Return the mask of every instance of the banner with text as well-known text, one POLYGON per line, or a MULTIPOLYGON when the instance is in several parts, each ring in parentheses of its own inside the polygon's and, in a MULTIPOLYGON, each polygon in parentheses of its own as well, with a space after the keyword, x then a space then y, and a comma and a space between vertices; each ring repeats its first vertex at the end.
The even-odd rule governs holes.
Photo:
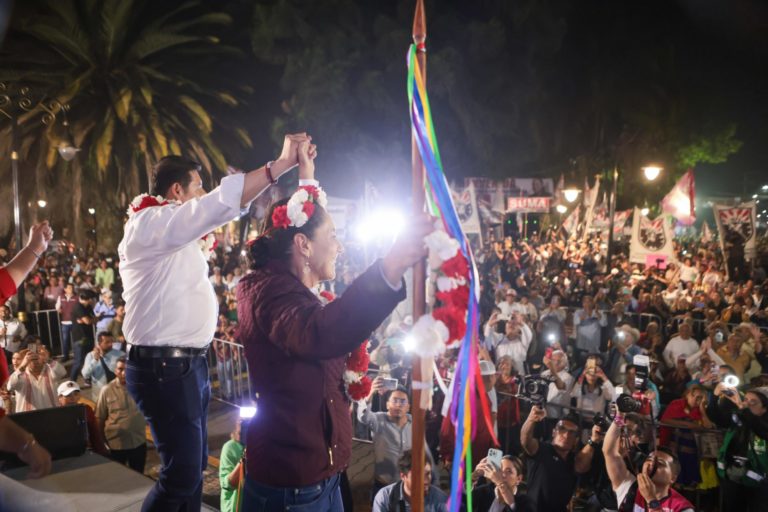
POLYGON ((549 213, 552 198, 550 197, 507 197, 507 212, 512 213, 549 213))

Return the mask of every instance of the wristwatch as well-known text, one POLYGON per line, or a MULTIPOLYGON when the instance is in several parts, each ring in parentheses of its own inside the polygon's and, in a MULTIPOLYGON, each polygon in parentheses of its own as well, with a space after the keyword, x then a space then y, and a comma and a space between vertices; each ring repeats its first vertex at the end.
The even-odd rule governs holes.
POLYGON ((588 445, 594 447, 592 448, 596 448, 600 446, 601 444, 600 442, 596 442, 592 439, 590 437, 587 442, 588 445))
POLYGON ((661 502, 657 499, 653 499, 655 500, 651 500, 648 504, 649 510, 653 511, 654 510, 661 510, 661 502))

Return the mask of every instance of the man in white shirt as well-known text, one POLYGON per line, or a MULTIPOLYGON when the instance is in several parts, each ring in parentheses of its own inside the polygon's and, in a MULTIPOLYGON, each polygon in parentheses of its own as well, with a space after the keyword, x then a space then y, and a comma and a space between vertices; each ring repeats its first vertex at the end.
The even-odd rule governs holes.
POLYGON ((697 341, 692 338, 692 326, 686 321, 680 324, 679 329, 678 336, 673 337, 667 344, 663 352, 663 358, 668 368, 676 368, 676 362, 680 356, 687 357, 692 355, 699 351, 699 345, 697 341))
POLYGON ((552 352, 551 357, 545 357, 543 362, 548 369, 541 373, 542 378, 550 379, 547 396, 547 407, 546 405, 547 416, 551 422, 556 423, 558 419, 568 414, 568 407, 571 401, 571 397, 570 392, 574 382, 574 378, 568 371, 568 359, 566 354, 562 350, 558 349, 552 352))
POLYGON ((499 361, 503 356, 511 356, 516 374, 521 376, 526 374, 525 365, 528 350, 533 337, 532 331, 525 322, 521 321, 519 314, 506 321, 500 318, 500 313, 494 313, 486 324, 484 333, 486 349, 494 351, 495 361, 499 361), (496 328, 500 322, 504 322, 505 330, 504 334, 497 332, 496 328))
POLYGON ((38 354, 39 346, 31 343, 29 351, 27 350, 19 366, 8 379, 7 386, 8 391, 15 392, 15 413, 57 407, 56 377, 53 371, 38 354))
MULTIPOLYGON (((200 510, 203 472, 207 465, 207 411, 210 389, 206 354, 216 327, 218 304, 208 273, 207 254, 203 254, 200 241, 218 227, 238 217, 243 209, 282 175, 298 164, 298 144, 309 140, 306 134, 286 135, 280 158, 248 174, 236 174, 223 178, 220 185, 206 195, 204 190, 198 163, 176 156, 164 157, 155 165, 152 196, 161 196, 161 202, 147 197, 133 201, 118 249, 126 310, 123 331, 128 345, 127 388, 151 427, 162 463, 159 479, 146 497, 142 511, 200 510)), ((312 145, 312 159, 316 153, 312 145)))
POLYGON ((18 351, 22 341, 27 335, 27 331, 23 323, 19 322, 18 319, 14 318, 8 305, 0 306, 0 346, 6 350, 7 354, 11 354, 18 351))

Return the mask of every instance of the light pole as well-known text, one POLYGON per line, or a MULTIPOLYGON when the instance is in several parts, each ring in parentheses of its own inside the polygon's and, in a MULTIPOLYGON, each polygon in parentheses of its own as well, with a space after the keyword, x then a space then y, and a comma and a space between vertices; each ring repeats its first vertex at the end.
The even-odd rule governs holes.
MULTIPOLYGON (((18 168, 20 145, 20 139, 19 135, 20 123, 25 121, 38 114, 43 125, 49 125, 54 122, 58 113, 67 110, 68 106, 63 104, 56 100, 49 100, 43 99, 36 101, 32 98, 30 88, 23 86, 13 89, 6 83, 0 81, 0 113, 11 121, 11 161, 13 198, 14 232, 17 251, 21 250, 23 244, 22 233, 18 168)), ((26 306, 25 302, 24 285, 22 281, 17 290, 19 312, 24 311, 26 306)))
MULTIPOLYGON (((617 164, 613 171, 612 190, 610 198, 609 217, 609 224, 607 250, 606 267, 608 272, 610 272, 613 253, 614 251, 614 220, 617 197, 617 185, 619 173, 617 164)), ((657 165, 648 165, 643 168, 643 172, 647 181, 654 181, 660 174, 663 168, 657 165)))

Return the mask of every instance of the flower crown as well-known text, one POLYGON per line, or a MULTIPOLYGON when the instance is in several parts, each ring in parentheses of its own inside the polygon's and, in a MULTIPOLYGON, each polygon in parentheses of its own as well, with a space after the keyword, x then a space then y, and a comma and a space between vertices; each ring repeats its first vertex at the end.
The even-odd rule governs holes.
POLYGON ((291 197, 286 205, 279 206, 274 209, 272 215, 272 222, 273 228, 287 228, 291 226, 299 228, 306 224, 316 210, 315 205, 325 208, 327 204, 327 197, 325 192, 317 186, 305 185, 300 187, 291 197))

